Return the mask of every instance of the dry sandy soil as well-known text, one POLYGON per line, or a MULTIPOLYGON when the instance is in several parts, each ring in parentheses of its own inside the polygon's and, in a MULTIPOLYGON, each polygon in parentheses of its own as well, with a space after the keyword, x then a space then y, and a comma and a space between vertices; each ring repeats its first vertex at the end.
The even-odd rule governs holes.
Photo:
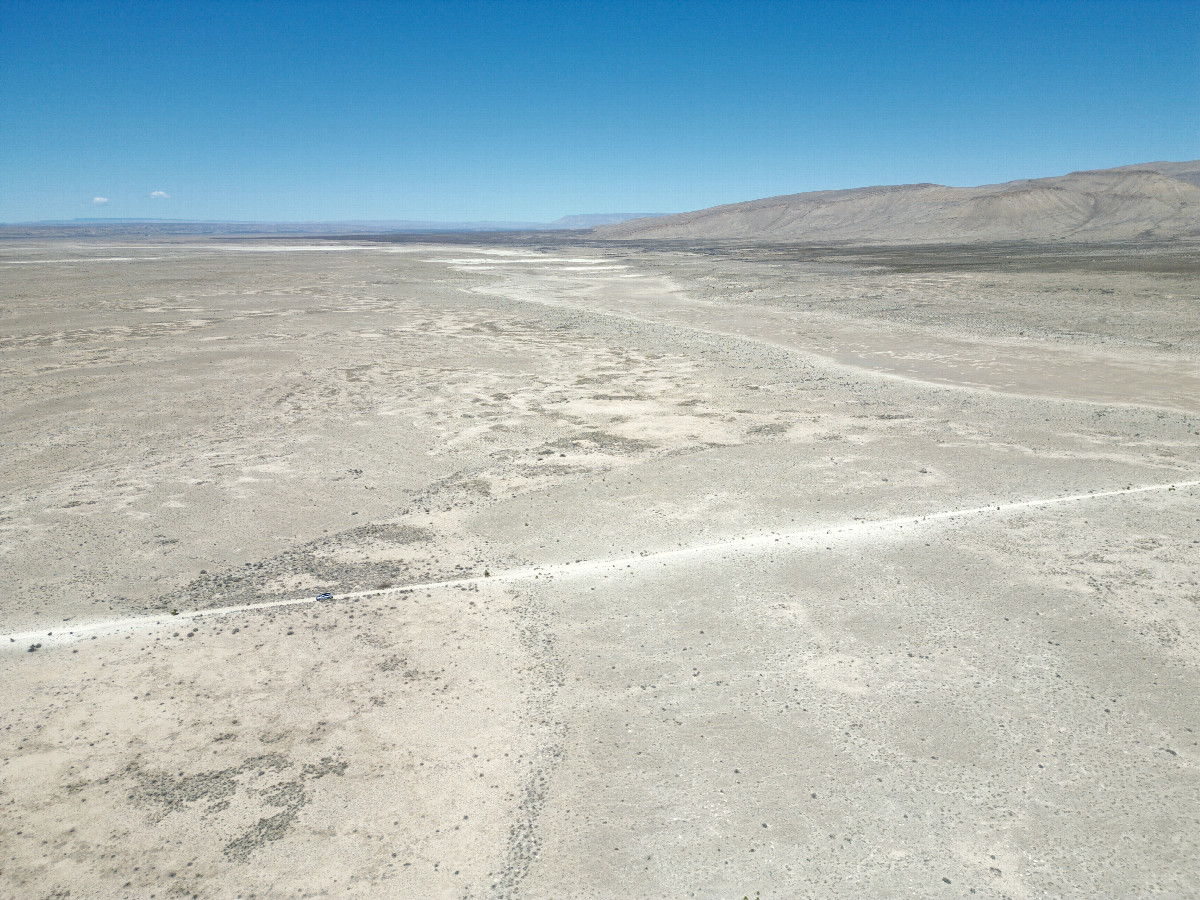
POLYGON ((1200 895, 1200 275, 1196 248, 684 248, 630 244, 508 242, 6 242, 0 249, 0 386, 5 435, 0 486, 0 896, 17 898, 550 897, 1180 897, 1200 895))

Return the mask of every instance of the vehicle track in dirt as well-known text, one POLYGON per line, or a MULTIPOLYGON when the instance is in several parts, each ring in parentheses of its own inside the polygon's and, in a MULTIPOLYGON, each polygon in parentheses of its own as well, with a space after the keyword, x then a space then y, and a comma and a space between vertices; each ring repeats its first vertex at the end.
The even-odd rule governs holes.
POLYGON ((1141 494, 1167 492, 1200 487, 1199 479, 994 504, 916 515, 745 535, 667 550, 544 565, 519 567, 484 575, 336 594, 332 598, 300 597, 181 612, 177 614, 102 620, 55 632, 54 627, 0 635, 0 649, 29 651, 26 642, 35 642, 39 648, 72 643, 86 638, 130 632, 179 622, 311 604, 344 602, 425 590, 497 584, 601 573, 689 558, 724 551, 753 553, 771 549, 815 550, 822 540, 842 541, 899 534, 906 526, 914 528, 966 519, 1141 494))

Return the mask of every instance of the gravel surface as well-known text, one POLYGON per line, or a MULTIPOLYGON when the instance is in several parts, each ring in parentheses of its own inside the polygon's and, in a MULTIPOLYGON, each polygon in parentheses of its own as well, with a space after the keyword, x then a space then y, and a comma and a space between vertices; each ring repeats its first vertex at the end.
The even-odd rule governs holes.
POLYGON ((0 392, 7 437, 0 472, 0 823, 0 896, 25 897, 1175 897, 1200 895, 1200 269, 1195 246, 703 247, 499 236, 450 241, 9 240, 0 245, 0 392), (329 593, 332 601, 221 611, 329 593))

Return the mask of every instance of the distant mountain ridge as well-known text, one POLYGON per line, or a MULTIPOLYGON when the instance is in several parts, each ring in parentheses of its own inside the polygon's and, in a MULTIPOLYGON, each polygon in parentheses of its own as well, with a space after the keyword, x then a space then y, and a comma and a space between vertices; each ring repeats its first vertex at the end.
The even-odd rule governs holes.
POLYGON ((595 228, 594 236, 613 239, 668 240, 845 241, 904 243, 949 243, 983 241, 1109 241, 1200 236, 1200 162, 1158 162, 974 187, 950 187, 934 184, 892 185, 785 195, 656 218, 636 220, 595 228))
POLYGON ((565 216, 553 222, 482 221, 358 220, 291 222, 251 221, 224 221, 122 217, 83 217, 67 220, 48 220, 20 223, 0 224, 0 235, 22 235, 49 231, 104 234, 126 234, 149 233, 169 235, 279 235, 423 233, 455 233, 525 231, 586 230, 596 226, 619 223, 632 219, 663 215, 656 213, 603 213, 565 216))
POLYGON ((614 224, 630 220, 642 218, 661 217, 663 213, 609 213, 607 214, 586 214, 565 216, 549 224, 550 228, 575 229, 591 228, 603 225, 614 224))

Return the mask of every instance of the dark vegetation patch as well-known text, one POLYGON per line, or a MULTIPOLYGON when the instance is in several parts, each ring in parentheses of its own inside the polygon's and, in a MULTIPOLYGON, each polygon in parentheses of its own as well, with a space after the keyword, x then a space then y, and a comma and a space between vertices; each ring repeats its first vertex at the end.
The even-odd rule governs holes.
POLYGON ((138 760, 127 766, 123 774, 134 781, 129 798, 135 805, 149 809, 152 820, 156 823, 174 814, 204 802, 206 816, 215 816, 229 810, 235 798, 242 798, 250 804, 279 811, 259 817, 255 824, 225 845, 223 854, 230 859, 244 861, 257 849, 266 843, 282 839, 292 830, 302 809, 311 802, 310 783, 330 775, 344 776, 349 763, 329 757, 299 767, 283 754, 269 753, 247 758, 238 766, 190 774, 155 771, 143 768, 138 760))
POLYGON ((543 445, 546 449, 564 452, 569 451, 579 453, 594 452, 598 451, 618 454, 629 455, 655 450, 656 445, 646 441, 619 436, 599 429, 588 429, 575 436, 567 437, 543 445))
POLYGON ((151 605, 152 610, 190 610, 257 602, 279 594, 277 583, 282 579, 302 574, 311 576, 326 590, 339 593, 438 580, 464 576, 463 567, 431 561, 429 552, 421 546, 431 544, 437 535, 429 529, 407 524, 382 523, 360 526, 289 549, 273 557, 214 573, 204 572, 183 588, 157 598, 151 605), (368 552, 382 545, 410 546, 415 549, 410 559, 374 561, 370 559, 347 561, 341 550, 360 549, 368 552))
POLYGON ((766 436, 783 434, 787 432, 790 426, 782 423, 767 423, 747 429, 749 434, 766 436))

